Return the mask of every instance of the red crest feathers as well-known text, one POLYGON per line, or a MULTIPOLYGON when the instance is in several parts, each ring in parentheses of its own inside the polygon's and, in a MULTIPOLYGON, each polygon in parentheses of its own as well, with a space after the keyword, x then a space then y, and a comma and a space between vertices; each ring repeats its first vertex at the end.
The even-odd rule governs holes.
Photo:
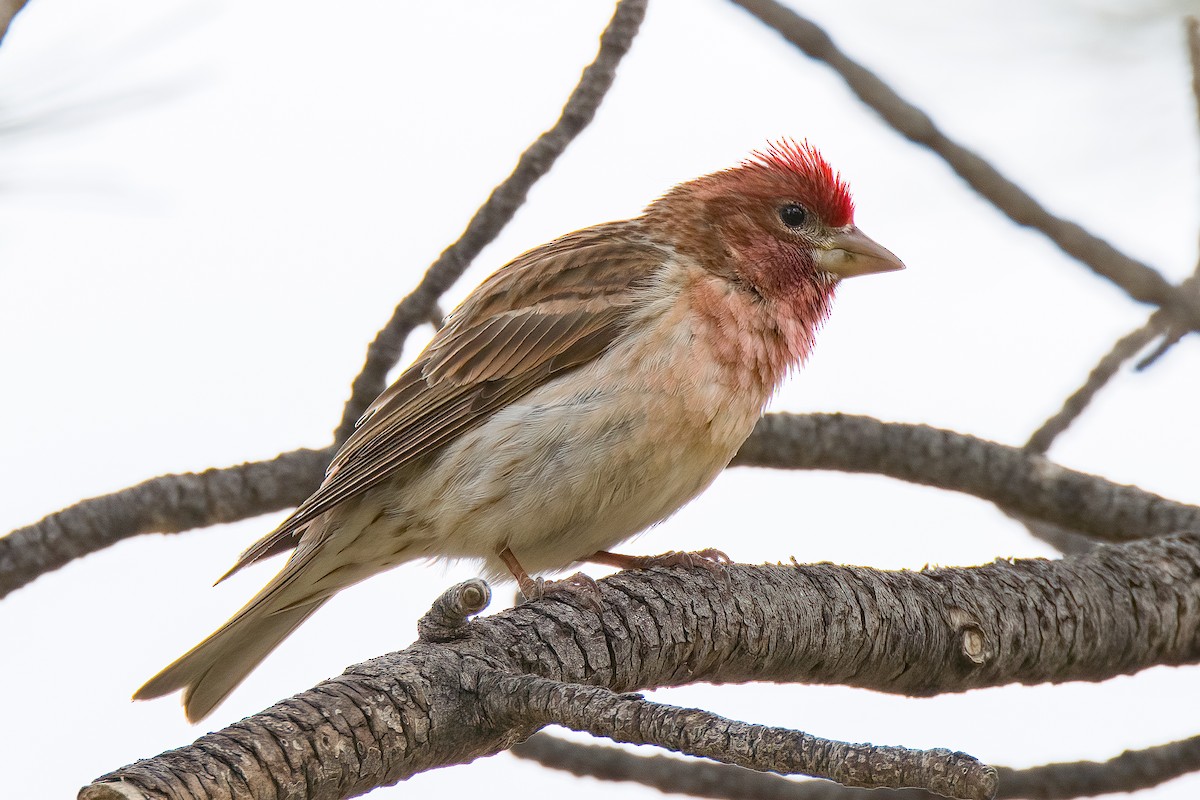
POLYGON ((838 227, 852 223, 854 207, 848 186, 817 150, 806 142, 797 142, 791 139, 782 139, 775 142, 769 142, 766 151, 755 151, 740 166, 752 174, 765 169, 778 177, 781 173, 796 182, 803 199, 814 205, 814 209, 832 226, 838 227))

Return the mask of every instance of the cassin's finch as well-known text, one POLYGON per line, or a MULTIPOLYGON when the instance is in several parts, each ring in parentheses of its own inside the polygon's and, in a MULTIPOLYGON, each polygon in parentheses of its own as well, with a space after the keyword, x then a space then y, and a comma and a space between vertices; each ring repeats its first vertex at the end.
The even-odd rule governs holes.
POLYGON ((337 591, 414 558, 481 558, 492 575, 512 574, 528 597, 554 587, 529 575, 589 560, 624 566, 689 562, 687 553, 655 559, 620 556, 607 550, 664 518, 701 492, 733 458, 787 372, 805 361, 841 278, 903 268, 900 260, 856 229, 849 189, 812 147, 785 140, 733 168, 677 185, 635 219, 585 228, 527 252, 502 268, 471 293, 410 367, 374 402, 329 467, 324 484, 277 529, 241 556, 234 569, 296 547, 280 573, 224 626, 144 685, 134 697, 151 698, 183 688, 185 712, 192 721, 205 717, 280 642, 337 591))

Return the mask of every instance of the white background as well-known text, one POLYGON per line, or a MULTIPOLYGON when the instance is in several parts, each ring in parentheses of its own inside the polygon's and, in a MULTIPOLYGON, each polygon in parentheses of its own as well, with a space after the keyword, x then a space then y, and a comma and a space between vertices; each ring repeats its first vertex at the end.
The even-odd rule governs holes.
MULTIPOLYGON (((305 0, 32 0, 0 48, 0 498, 0 531, 158 474, 223 466, 327 442, 371 336, 534 137, 553 122, 613 9, 605 2, 316 3, 305 0)), ((447 308, 489 272, 523 250, 577 227, 631 215, 672 184, 734 163, 772 136, 808 137, 853 185, 861 228, 906 260, 907 272, 849 282, 809 366, 777 397, 776 409, 843 411, 928 423, 1020 445, 1120 335, 1139 325, 1149 312, 977 198, 936 157, 900 138, 853 98, 840 79, 725 2, 653 0, 646 23, 599 114, 447 300, 447 308)), ((1197 129, 1180 16, 1198 4, 1156 0, 854 2, 803 4, 840 44, 1044 202, 1179 281, 1195 266, 1198 211, 1197 129)), ((277 570, 278 562, 248 570, 214 590, 208 585, 282 514, 178 535, 137 537, 43 577, 0 602, 0 766, 23 777, 25 797, 68 797, 94 776, 223 726, 359 661, 407 645, 427 604, 448 584, 474 574, 473 565, 408 565, 343 593, 282 646, 202 727, 188 727, 174 699, 134 704, 127 698, 144 680, 216 627, 277 570)), ((1111 755, 1200 733, 1196 669, 1158 669, 1096 685, 1014 687, 916 701, 835 687, 701 686, 657 693, 659 699, 830 737, 918 747, 946 746, 1013 767, 1111 755)), ((823 560, 893 568, 969 564, 1050 553, 985 502, 871 476, 731 470, 702 498, 624 549, 633 553, 720 546, 740 561, 823 560)), ((1059 462, 1193 503, 1200 502, 1197 462, 1200 345, 1192 336, 1146 374, 1122 374, 1051 452, 1059 462)), ((651 796, 650 791, 580 780, 502 755, 375 793, 486 791, 490 798, 569 790, 573 797, 651 796)), ((1142 794, 1160 800, 1196 796, 1195 775, 1142 794)))

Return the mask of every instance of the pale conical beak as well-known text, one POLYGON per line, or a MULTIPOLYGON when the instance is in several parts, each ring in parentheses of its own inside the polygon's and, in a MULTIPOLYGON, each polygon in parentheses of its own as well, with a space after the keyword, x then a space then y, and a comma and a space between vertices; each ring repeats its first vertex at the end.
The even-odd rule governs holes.
POLYGON ((847 231, 839 232, 831 241, 817 252, 817 267, 840 278, 847 278, 861 275, 899 270, 904 268, 904 264, 892 253, 861 232, 857 227, 852 227, 847 231))

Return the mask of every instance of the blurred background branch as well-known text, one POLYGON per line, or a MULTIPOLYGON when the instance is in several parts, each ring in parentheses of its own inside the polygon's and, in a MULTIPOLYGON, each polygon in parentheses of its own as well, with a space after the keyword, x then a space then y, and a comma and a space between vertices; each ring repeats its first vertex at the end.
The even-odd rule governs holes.
POLYGON ((0 0, 0 44, 2 44, 13 19, 25 5, 28 0, 0 0))

